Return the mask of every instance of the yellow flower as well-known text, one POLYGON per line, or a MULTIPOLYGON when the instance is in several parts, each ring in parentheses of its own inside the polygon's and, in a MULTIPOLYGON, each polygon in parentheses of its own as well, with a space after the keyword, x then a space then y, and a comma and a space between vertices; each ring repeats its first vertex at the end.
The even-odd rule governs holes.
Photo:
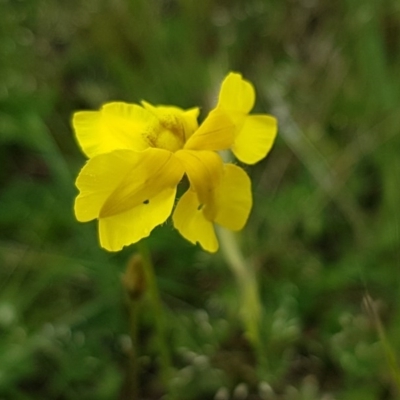
POLYGON ((240 75, 231 73, 223 82, 217 106, 198 127, 198 108, 186 110, 170 106, 154 106, 143 101, 141 105, 116 102, 106 104, 98 111, 85 111, 74 113, 73 126, 80 146, 89 159, 77 178, 76 184, 80 192, 75 201, 75 213, 78 220, 82 222, 98 219, 101 246, 110 251, 116 251, 149 235, 154 228, 166 221, 171 214, 174 206, 177 186, 186 173, 191 186, 179 200, 173 215, 174 226, 189 241, 200 244, 206 251, 215 252, 218 248, 218 243, 214 230, 214 223, 233 230, 241 230, 245 224, 252 207, 251 182, 244 170, 233 164, 224 164, 217 151, 231 148, 235 155, 243 162, 253 163, 264 157, 271 147, 276 133, 276 122, 274 118, 266 115, 252 116, 247 115, 254 103, 254 90, 250 83, 242 79, 240 75))

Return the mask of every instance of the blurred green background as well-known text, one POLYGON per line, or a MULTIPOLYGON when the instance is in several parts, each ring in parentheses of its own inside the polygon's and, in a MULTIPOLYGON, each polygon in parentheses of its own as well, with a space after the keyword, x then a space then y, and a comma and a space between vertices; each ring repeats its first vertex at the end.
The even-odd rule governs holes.
POLYGON ((334 2, 311 0, 85 0, 0 0, 0 400, 47 399, 51 400, 132 399, 131 380, 132 343, 129 336, 128 305, 120 279, 136 246, 112 255, 98 247, 96 223, 80 224, 73 218, 74 180, 85 160, 73 137, 70 121, 75 110, 96 109, 107 100, 140 101, 189 107, 202 106, 202 118, 215 103, 220 83, 228 71, 240 71, 257 89, 256 111, 277 115, 280 135, 269 157, 247 170, 253 179, 254 209, 239 240, 249 268, 255 268, 262 310, 261 335, 265 354, 259 354, 247 339, 240 315, 240 289, 222 254, 208 255, 181 238, 168 223, 154 231, 149 241, 166 316, 166 332, 175 370, 167 386, 162 384, 154 316, 144 297, 139 305, 137 361, 141 399, 324 399, 398 399, 400 378, 396 360, 400 355, 400 222, 399 218, 400 190, 400 3, 396 0, 345 0, 334 2), (269 360, 261 370, 259 359, 269 360))

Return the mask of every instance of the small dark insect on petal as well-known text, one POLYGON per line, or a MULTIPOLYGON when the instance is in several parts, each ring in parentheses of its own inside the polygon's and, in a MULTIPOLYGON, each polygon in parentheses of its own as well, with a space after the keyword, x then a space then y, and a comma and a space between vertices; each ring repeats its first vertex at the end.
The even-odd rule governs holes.
POLYGON ((149 204, 149 199, 145 199, 147 200, 143 201, 143 204, 149 204))

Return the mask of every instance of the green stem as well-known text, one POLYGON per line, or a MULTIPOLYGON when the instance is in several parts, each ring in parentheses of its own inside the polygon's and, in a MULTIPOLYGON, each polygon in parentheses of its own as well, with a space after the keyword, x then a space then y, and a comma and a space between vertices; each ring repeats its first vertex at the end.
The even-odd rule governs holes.
POLYGON ((170 353, 167 343, 166 336, 166 332, 164 312, 159 292, 155 273, 150 253, 147 246, 141 240, 137 246, 142 258, 143 265, 145 273, 147 289, 152 305, 157 339, 160 355, 161 378, 165 388, 168 388, 172 373, 172 365, 170 353))
POLYGON ((266 353, 265 345, 260 333, 261 330, 262 306, 259 295, 259 291, 255 271, 253 266, 246 262, 238 244, 236 235, 232 232, 219 227, 218 232, 219 239, 223 256, 234 274, 241 294, 241 300, 240 313, 246 332, 248 339, 253 346, 257 356, 260 373, 265 376, 269 369, 266 353))
POLYGON ((398 393, 400 393, 400 367, 397 361, 395 354, 391 345, 386 335, 384 328, 377 310, 375 305, 371 297, 367 294, 364 298, 364 304, 372 320, 373 321, 383 348, 392 377, 398 393))
POLYGON ((138 331, 137 327, 138 319, 138 309, 139 305, 137 300, 134 300, 128 297, 129 311, 129 332, 132 344, 131 352, 130 357, 130 371, 129 375, 128 388, 129 398, 135 399, 139 398, 139 394, 138 377, 139 373, 138 360, 138 331))

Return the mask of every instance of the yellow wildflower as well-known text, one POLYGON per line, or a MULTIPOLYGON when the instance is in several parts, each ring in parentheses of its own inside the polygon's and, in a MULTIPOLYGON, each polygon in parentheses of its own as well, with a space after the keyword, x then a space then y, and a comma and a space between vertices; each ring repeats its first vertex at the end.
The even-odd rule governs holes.
POLYGON ((247 115, 253 106, 255 96, 253 87, 238 74, 230 73, 223 82, 217 106, 198 127, 198 108, 186 110, 170 106, 154 106, 143 101, 141 105, 116 102, 106 104, 98 111, 82 111, 74 114, 73 125, 80 146, 89 159, 77 178, 76 184, 80 192, 75 201, 75 213, 78 220, 82 222, 98 219, 101 246, 110 251, 116 251, 149 235, 154 228, 166 221, 171 214, 174 206, 177 186, 186 173, 191 186, 180 199, 173 214, 174 227, 189 241, 200 244, 206 251, 215 252, 218 248, 218 243, 214 230, 214 223, 233 230, 241 230, 245 224, 252 207, 251 182, 244 170, 233 164, 224 164, 217 151, 231 148, 239 160, 251 164, 263 158, 270 149, 276 134, 276 119, 266 115, 247 115))

